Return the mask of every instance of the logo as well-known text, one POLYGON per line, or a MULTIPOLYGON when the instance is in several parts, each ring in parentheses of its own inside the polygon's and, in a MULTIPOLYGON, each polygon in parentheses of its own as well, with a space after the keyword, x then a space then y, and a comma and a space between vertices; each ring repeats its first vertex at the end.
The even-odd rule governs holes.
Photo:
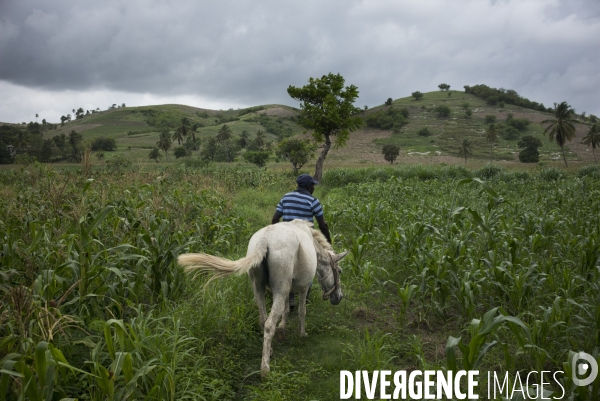
POLYGON ((598 365, 596 361, 592 355, 582 352, 580 352, 573 355, 572 359, 571 364, 573 368, 572 373, 572 380, 576 386, 586 386, 591 384, 595 380, 598 375, 598 365), (581 379, 579 378, 587 375, 587 378, 581 379))

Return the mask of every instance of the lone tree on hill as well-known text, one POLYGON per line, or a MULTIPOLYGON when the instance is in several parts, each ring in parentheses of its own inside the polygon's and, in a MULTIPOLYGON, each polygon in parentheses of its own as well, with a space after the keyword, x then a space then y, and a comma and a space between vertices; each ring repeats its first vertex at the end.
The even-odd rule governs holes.
POLYGON ((287 90, 291 97, 302 102, 300 106, 302 110, 299 123, 307 130, 311 130, 316 143, 324 142, 324 147, 317 160, 314 177, 318 181, 322 179, 323 165, 332 144, 331 137, 336 136, 336 146, 344 146, 350 134, 361 126, 363 122, 359 114, 361 110, 353 105, 358 96, 358 90, 356 86, 352 85, 344 87, 345 79, 339 74, 330 73, 319 78, 309 78, 309 84, 299 88, 290 85, 287 90))
POLYGON ((497 124, 490 124, 486 130, 485 131, 485 135, 486 139, 490 144, 490 163, 493 163, 493 144, 497 141, 498 135, 498 129, 496 125, 497 124))
POLYGON ((600 146, 600 128, 597 124, 593 124, 590 128, 586 136, 582 139, 582 143, 587 145, 589 148, 590 144, 592 147, 594 158, 594 162, 597 163, 595 153, 595 148, 599 146, 600 146))
POLYGON ((463 140, 458 153, 458 157, 464 157, 465 161, 465 165, 467 162, 467 158, 473 155, 473 151, 469 140, 465 138, 463 140))
POLYGON ((575 126, 572 124, 577 121, 573 118, 574 110, 564 101, 558 105, 554 102, 554 119, 545 120, 541 122, 542 125, 549 124, 544 131, 544 134, 548 134, 550 141, 556 140, 556 142, 561 148, 565 165, 568 167, 564 150, 565 141, 571 141, 575 136, 575 126))
POLYGON ((450 89, 450 85, 443 83, 439 85, 438 84, 438 88, 442 91, 448 91, 450 89))
POLYGON ((400 151, 400 147, 398 145, 394 144, 385 144, 382 149, 382 153, 384 156, 385 160, 390 162, 392 165, 398 156, 400 151))
POLYGON ((420 91, 416 91, 411 94, 415 99, 416 100, 418 101, 419 100, 424 96, 420 91))
POLYGON ((392 98, 388 98, 385 103, 386 106, 391 106, 393 101, 392 98))

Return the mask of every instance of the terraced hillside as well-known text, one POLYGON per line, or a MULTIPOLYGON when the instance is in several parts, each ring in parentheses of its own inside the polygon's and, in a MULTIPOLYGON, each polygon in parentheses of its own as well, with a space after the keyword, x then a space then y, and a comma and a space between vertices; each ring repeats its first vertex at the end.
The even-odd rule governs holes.
MULTIPOLYGON (((350 136, 347 146, 343 148, 332 148, 328 156, 328 162, 338 166, 383 164, 387 163, 382 156, 381 149, 384 144, 393 143, 400 146, 401 151, 397 163, 461 163, 457 156, 459 146, 464 138, 470 139, 474 152, 472 159, 485 163, 491 159, 508 163, 518 163, 518 142, 521 137, 530 135, 540 139, 544 145, 539 149, 542 162, 561 162, 560 148, 543 135, 542 121, 551 118, 550 114, 507 104, 502 107, 490 105, 473 94, 456 91, 437 91, 426 93, 419 101, 410 96, 394 100, 388 105, 380 105, 361 112, 366 124, 380 116, 403 115, 393 126, 389 124, 377 127, 368 124, 350 136), (490 144, 486 141, 484 132, 492 118, 499 128, 498 139, 490 153, 490 144), (440 118, 438 111, 439 106, 448 108, 449 115, 440 118)), ((210 110, 181 105, 158 105, 139 107, 122 107, 95 113, 67 123, 55 130, 44 132, 44 139, 62 134, 68 135, 73 130, 83 135, 83 145, 88 146, 99 136, 116 140, 117 151, 105 153, 107 159, 119 155, 131 160, 147 160, 149 149, 156 146, 161 128, 166 127, 173 133, 181 124, 182 119, 186 118, 192 126, 196 127, 195 136, 205 144, 207 138, 215 136, 224 123, 231 128, 234 138, 246 130, 252 140, 257 130, 265 130, 267 142, 275 142, 285 137, 305 135, 304 130, 297 121, 300 109, 280 105, 266 105, 234 110, 210 110)), ((592 150, 581 144, 581 139, 589 131, 589 124, 577 124, 577 137, 564 148, 570 161, 586 163, 593 162, 592 150)), ((276 156, 272 154, 268 165, 278 162, 276 156)), ((240 156, 237 161, 246 163, 240 156)), ((282 167, 288 163, 280 161, 282 167)))

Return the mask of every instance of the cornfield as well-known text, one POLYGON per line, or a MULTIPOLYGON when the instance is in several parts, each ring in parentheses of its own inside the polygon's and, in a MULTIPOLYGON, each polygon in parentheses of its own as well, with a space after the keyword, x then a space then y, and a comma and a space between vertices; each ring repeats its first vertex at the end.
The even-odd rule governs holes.
MULTIPOLYGON (((311 304, 307 318, 316 340, 344 348, 335 363, 309 357, 293 359, 293 351, 305 344, 291 333, 282 354, 275 354, 272 374, 262 383, 253 370, 260 355, 261 332, 249 282, 242 276, 203 287, 204 278, 192 282, 175 263, 178 253, 202 251, 235 259, 243 255, 252 232, 267 224, 280 195, 293 188, 291 176, 252 168, 176 167, 161 171, 116 173, 57 171, 36 164, 20 171, 6 171, 0 175, 0 399, 79 399, 102 400, 149 399, 283 399, 332 398, 339 389, 338 372, 342 369, 424 368, 516 371, 567 370, 570 352, 586 351, 600 361, 600 183, 597 169, 588 168, 575 177, 551 168, 532 174, 489 169, 472 172, 462 168, 409 167, 368 170, 335 170, 325 173, 320 195, 337 249, 351 251, 343 263, 344 306, 337 311, 311 304), (424 351, 423 332, 442 340, 437 358, 424 351), (393 319, 385 324, 376 318, 351 322, 363 310, 393 319), (248 203, 268 209, 249 218, 248 203), (310 390, 316 381, 320 390, 310 390)), ((600 386, 575 387, 566 373, 561 381, 574 401, 600 398, 600 386)))

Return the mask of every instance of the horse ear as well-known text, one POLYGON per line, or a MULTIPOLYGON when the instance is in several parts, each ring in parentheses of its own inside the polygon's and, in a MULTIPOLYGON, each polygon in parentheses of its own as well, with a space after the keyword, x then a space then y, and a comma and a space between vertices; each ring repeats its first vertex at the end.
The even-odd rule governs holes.
POLYGON ((346 256, 349 252, 350 251, 347 251, 342 253, 334 255, 334 261, 337 262, 338 262, 346 256))

